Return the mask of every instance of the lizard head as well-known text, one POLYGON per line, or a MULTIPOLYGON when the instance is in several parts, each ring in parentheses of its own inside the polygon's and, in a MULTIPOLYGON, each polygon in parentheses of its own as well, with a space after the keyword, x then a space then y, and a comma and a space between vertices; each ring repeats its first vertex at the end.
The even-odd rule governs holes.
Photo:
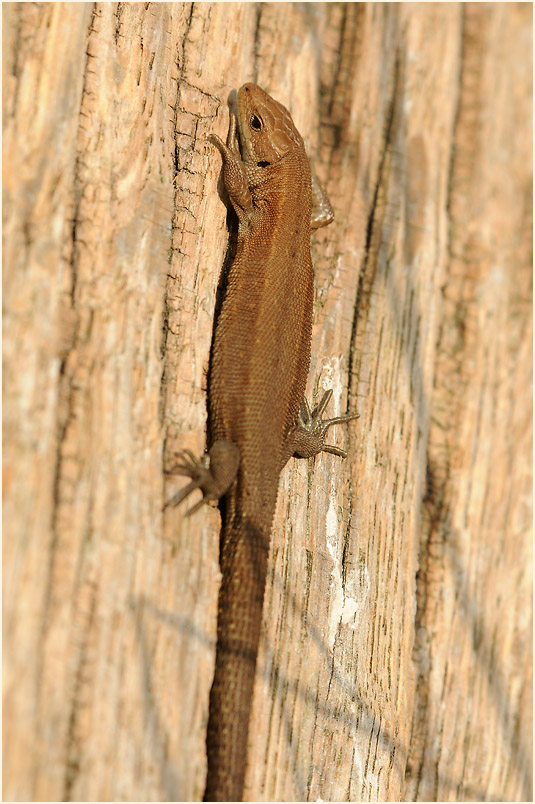
POLYGON ((300 149, 304 147, 303 141, 293 122, 288 110, 257 85, 253 83, 246 83, 239 88, 237 108, 238 127, 243 161, 249 164, 261 164, 265 166, 278 161, 296 147, 300 149))

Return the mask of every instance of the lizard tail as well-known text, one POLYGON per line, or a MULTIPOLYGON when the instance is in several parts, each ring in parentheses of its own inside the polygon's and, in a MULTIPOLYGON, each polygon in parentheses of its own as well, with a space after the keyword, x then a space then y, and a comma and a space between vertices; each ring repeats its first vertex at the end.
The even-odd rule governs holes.
POLYGON ((221 552, 222 581, 219 596, 217 645, 215 672, 210 695, 209 716, 207 734, 207 778, 204 801, 242 801, 246 766, 248 733, 257 655, 262 621, 262 611, 269 545, 269 527, 260 527, 245 517, 224 530, 221 552))

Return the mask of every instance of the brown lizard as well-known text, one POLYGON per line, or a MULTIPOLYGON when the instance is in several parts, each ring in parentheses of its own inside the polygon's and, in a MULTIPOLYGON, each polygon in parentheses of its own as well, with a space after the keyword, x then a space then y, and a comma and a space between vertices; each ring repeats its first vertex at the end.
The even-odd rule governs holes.
POLYGON ((221 585, 219 596, 216 663, 210 698, 207 744, 208 765, 205 801, 242 801, 249 721, 260 632, 270 536, 281 470, 291 456, 308 457, 324 451, 345 457, 345 451, 323 443, 329 426, 355 418, 356 414, 321 420, 332 392, 328 390, 312 412, 304 398, 310 359, 314 287, 310 248, 310 230, 332 222, 332 207, 313 178, 302 139, 287 109, 254 83, 241 86, 237 98, 237 119, 232 114, 226 144, 214 135, 210 138, 222 153, 224 184, 239 220, 237 248, 215 332, 209 378, 210 450, 200 461, 185 450, 175 470, 190 477, 191 482, 168 502, 175 505, 199 487, 204 497, 189 513, 205 502, 226 497, 220 548, 221 585))

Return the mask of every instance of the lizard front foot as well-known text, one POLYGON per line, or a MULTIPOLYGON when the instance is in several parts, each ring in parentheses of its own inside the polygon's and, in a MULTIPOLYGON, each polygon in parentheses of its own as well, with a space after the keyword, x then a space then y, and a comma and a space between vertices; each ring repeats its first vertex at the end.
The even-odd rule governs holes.
POLYGON ((170 500, 165 503, 164 508, 177 505, 196 489, 200 489, 204 495, 200 501, 187 511, 186 516, 190 516, 204 504, 217 500, 225 494, 235 480, 240 459, 239 448, 232 441, 220 440, 214 443, 208 452, 203 455, 200 459, 195 457, 191 451, 187 449, 178 454, 178 461, 169 474, 180 474, 191 478, 191 482, 173 496, 170 500))
POLYGON ((289 438, 292 450, 292 454, 296 457, 309 458, 323 451, 343 457, 347 457, 347 452, 337 447, 323 443, 328 428, 335 424, 346 422, 359 417, 358 413, 323 420, 322 415, 329 402, 333 392, 330 388, 324 394, 320 402, 312 411, 306 399, 302 402, 296 426, 289 434, 289 438))

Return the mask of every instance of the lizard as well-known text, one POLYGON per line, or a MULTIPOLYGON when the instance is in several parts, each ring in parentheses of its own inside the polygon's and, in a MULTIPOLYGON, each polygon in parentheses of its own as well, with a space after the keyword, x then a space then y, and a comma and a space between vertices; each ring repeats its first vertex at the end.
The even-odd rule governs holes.
POLYGON ((304 397, 310 361, 314 287, 310 245, 311 229, 329 224, 335 217, 329 201, 312 174, 304 143, 287 109, 256 84, 247 82, 238 90, 236 114, 231 114, 226 144, 215 134, 209 138, 222 154, 224 186, 239 221, 235 257, 229 269, 226 290, 215 328, 208 381, 210 449, 200 460, 189 450, 182 451, 174 471, 191 479, 167 504, 176 505, 198 488, 204 496, 187 514, 208 502, 224 499, 220 552, 221 583, 219 595, 215 670, 210 695, 207 735, 207 776, 204 801, 239 801, 243 800, 249 721, 260 632, 270 537, 281 471, 291 456, 309 458, 322 451, 345 457, 345 451, 325 443, 325 434, 330 426, 356 418, 358 413, 322 420, 333 391, 327 391, 313 411, 304 397))

